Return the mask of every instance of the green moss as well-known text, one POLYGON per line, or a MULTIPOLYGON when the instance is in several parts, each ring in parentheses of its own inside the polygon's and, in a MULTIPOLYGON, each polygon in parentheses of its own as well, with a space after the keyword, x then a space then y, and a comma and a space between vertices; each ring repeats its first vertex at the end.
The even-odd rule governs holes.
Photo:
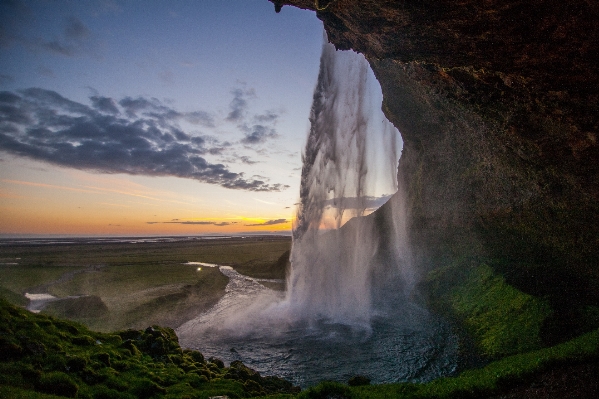
MULTIPOLYGON (((204 357, 198 352, 181 349, 173 329, 154 326, 141 330, 120 331, 117 335, 94 332, 77 323, 61 320, 42 314, 33 314, 25 310, 17 308, 0 298, 0 318, 4 321, 0 327, 0 350, 4 350, 0 361, 0 392, 7 393, 4 397, 44 397, 45 394, 84 398, 126 398, 191 397, 205 398, 224 395, 234 398, 260 394, 295 391, 290 383, 273 377, 265 378, 248 368, 247 378, 238 380, 218 378, 209 379, 210 374, 205 368, 204 357), (11 356, 4 356, 5 350, 10 350, 11 356), (253 383, 247 383, 251 376, 253 383)), ((229 369, 213 358, 214 376, 226 375, 229 369)), ((240 363, 239 368, 246 368, 240 363)))
MULTIPOLYGON (((51 398, 55 395, 72 396, 83 398, 119 398, 124 399, 141 397, 202 398, 224 395, 236 398, 270 394, 272 398, 294 397, 294 388, 283 380, 262 377, 237 361, 228 368, 219 368, 217 358, 206 364, 202 355, 193 351, 181 351, 172 330, 155 326, 144 330, 132 330, 120 332, 120 336, 93 332, 80 325, 19 309, 0 299, 0 317, 5 321, 0 328, 0 338, 23 348, 12 358, 0 358, 0 397, 51 398), (135 357, 127 350, 118 348, 122 342, 128 342, 137 347, 139 352, 135 357), (152 353, 152 343, 163 342, 167 354, 152 353), (76 337, 86 336, 95 340, 93 345, 77 344, 76 337), (210 379, 206 367, 214 369, 214 378, 210 379), (53 346, 61 349, 50 350, 53 346)), ((596 330, 564 344, 506 357, 481 369, 466 371, 455 377, 439 379, 427 384, 407 383, 348 387, 344 384, 325 382, 298 395, 304 398, 336 397, 341 398, 430 398, 483 397, 502 392, 535 374, 555 366, 597 361, 599 357, 599 331, 596 330)), ((464 299, 465 292, 471 292, 472 297, 480 295, 476 289, 466 290, 468 286, 486 287, 485 291, 508 293, 512 292, 485 267, 477 267, 466 271, 463 288, 453 290, 457 298, 464 299)), ((520 294, 512 294, 513 298, 508 295, 509 303, 519 303, 520 294)), ((597 309, 588 309, 592 316, 597 309)))
POLYGON ((476 343, 482 354, 495 358, 511 354, 520 353, 540 348, 542 344, 540 336, 540 330, 544 321, 551 314, 551 309, 545 301, 522 292, 507 284, 501 276, 494 274, 492 269, 485 264, 472 268, 467 272, 465 280, 450 292, 450 301, 453 312, 461 318, 469 332, 475 337, 476 343))
POLYGON ((491 267, 483 263, 461 260, 448 267, 430 273, 423 287, 427 293, 432 306, 457 322, 473 340, 476 351, 487 358, 495 359, 509 355, 542 348, 541 330, 545 321, 551 314, 551 308, 545 300, 524 293, 508 284, 502 276, 495 273, 491 267))

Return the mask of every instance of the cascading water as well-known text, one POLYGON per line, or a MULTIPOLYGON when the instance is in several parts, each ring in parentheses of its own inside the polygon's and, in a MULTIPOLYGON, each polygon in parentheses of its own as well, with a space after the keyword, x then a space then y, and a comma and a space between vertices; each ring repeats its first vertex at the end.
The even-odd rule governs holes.
MULTIPOLYGON (((384 116, 380 108, 376 80, 365 58, 353 52, 337 52, 334 45, 324 42, 320 70, 310 117, 311 126, 304 154, 299 207, 294 230, 291 273, 287 301, 297 317, 316 319, 322 318, 346 324, 369 326, 372 308, 372 292, 377 289, 373 275, 383 259, 393 270, 387 270, 387 279, 402 271, 407 275, 411 269, 409 247, 400 225, 394 224, 392 229, 380 229, 373 225, 375 219, 362 217, 367 209, 369 200, 386 189, 392 192, 397 190, 396 168, 398 157, 398 132, 384 116), (381 244, 383 239, 392 241, 394 245, 385 247, 381 244), (342 224, 353 217, 359 217, 343 228, 342 224), (380 251, 386 251, 382 260, 380 251)), ((404 221, 406 216, 397 214, 400 209, 393 208, 392 220, 404 221)), ((401 193, 396 193, 395 197, 401 197, 401 193)))
POLYGON ((337 51, 325 40, 310 118, 311 126, 304 154, 299 207, 293 233, 292 266, 285 295, 272 291, 253 279, 239 275, 229 267, 220 266, 220 270, 231 279, 226 294, 214 308, 179 327, 177 333, 183 346, 200 350, 206 355, 219 357, 226 361, 239 360, 261 372, 285 377, 302 386, 314 384, 323 379, 344 381, 356 374, 368 375, 375 383, 402 381, 423 381, 451 373, 455 368, 456 342, 447 325, 409 300, 416 279, 411 260, 406 225, 407 216, 401 186, 397 187, 396 168, 399 149, 399 133, 386 119, 380 109, 382 97, 378 84, 364 57, 352 52, 337 51), (370 213, 377 198, 395 190, 394 195, 374 213, 370 213))

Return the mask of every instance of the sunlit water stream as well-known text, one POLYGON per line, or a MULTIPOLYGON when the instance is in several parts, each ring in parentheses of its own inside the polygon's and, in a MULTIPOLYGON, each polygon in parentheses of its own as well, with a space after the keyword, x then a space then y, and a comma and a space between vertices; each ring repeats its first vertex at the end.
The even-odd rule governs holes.
MULTIPOLYGON (((283 299, 284 295, 264 287, 258 280, 241 275, 228 266, 219 266, 220 271, 230 279, 225 295, 213 308, 178 328, 177 334, 183 347, 199 350, 207 357, 216 356, 228 363, 237 359, 263 374, 283 377, 302 387, 313 385, 323 380, 334 380, 344 382, 354 375, 366 375, 375 383, 403 381, 427 381, 439 376, 449 374, 455 370, 456 339, 444 322, 413 304, 407 303, 394 310, 392 314, 378 314, 372 318, 371 329, 357 328, 340 324, 331 324, 324 321, 309 324, 300 322, 288 323, 279 316, 254 318, 257 323, 262 323, 261 327, 252 326, 246 330, 230 322, 230 315, 242 315, 246 312, 256 312, 256 303, 267 314, 270 306, 272 313, 277 314, 276 304, 283 299)), ((216 266, 203 263, 203 267, 216 266)))

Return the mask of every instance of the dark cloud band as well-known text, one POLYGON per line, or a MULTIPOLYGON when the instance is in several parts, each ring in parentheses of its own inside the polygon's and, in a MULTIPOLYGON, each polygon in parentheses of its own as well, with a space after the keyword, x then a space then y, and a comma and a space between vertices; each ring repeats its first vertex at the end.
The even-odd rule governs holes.
POLYGON ((164 222, 145 222, 148 224, 171 224, 192 225, 213 225, 218 227, 227 226, 232 224, 236 224, 238 222, 222 222, 200 221, 184 221, 172 220, 174 221, 164 222))
POLYGON ((252 226, 268 226, 273 225, 282 224, 287 222, 287 219, 278 219, 274 220, 270 220, 263 223, 252 224, 244 225, 248 227, 252 226))
POLYGON ((243 174, 230 171, 226 165, 208 162, 204 156, 208 154, 218 154, 227 143, 222 144, 208 136, 193 136, 183 131, 179 126, 180 121, 207 126, 214 126, 211 115, 203 111, 183 113, 166 106, 156 99, 126 97, 118 101, 106 97, 94 96, 90 98, 91 106, 70 100, 53 91, 36 88, 15 92, 0 92, 0 150, 57 165, 106 173, 125 173, 135 175, 172 176, 191 179, 228 188, 255 191, 279 191, 289 186, 279 184, 270 184, 262 180, 245 178, 243 174))

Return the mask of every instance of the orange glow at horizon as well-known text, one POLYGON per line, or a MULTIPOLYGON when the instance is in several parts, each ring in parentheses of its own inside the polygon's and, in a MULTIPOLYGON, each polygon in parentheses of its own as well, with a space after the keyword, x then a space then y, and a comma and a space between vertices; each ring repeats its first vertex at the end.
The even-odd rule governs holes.
POLYGON ((134 182, 130 176, 100 176, 78 171, 67 171, 62 178, 43 180, 39 178, 24 180, 0 178, 0 234, 5 235, 181 235, 227 234, 262 232, 286 234, 291 231, 293 218, 289 209, 269 199, 254 198, 257 194, 225 190, 212 195, 210 190, 219 191, 213 188, 185 182, 191 193, 187 194, 148 186, 148 182, 159 187, 161 182, 150 178, 139 178, 134 182), (222 197, 223 193, 228 196, 215 203, 208 197, 217 195, 222 197), (194 196, 192 191, 200 186, 203 196, 194 196))

